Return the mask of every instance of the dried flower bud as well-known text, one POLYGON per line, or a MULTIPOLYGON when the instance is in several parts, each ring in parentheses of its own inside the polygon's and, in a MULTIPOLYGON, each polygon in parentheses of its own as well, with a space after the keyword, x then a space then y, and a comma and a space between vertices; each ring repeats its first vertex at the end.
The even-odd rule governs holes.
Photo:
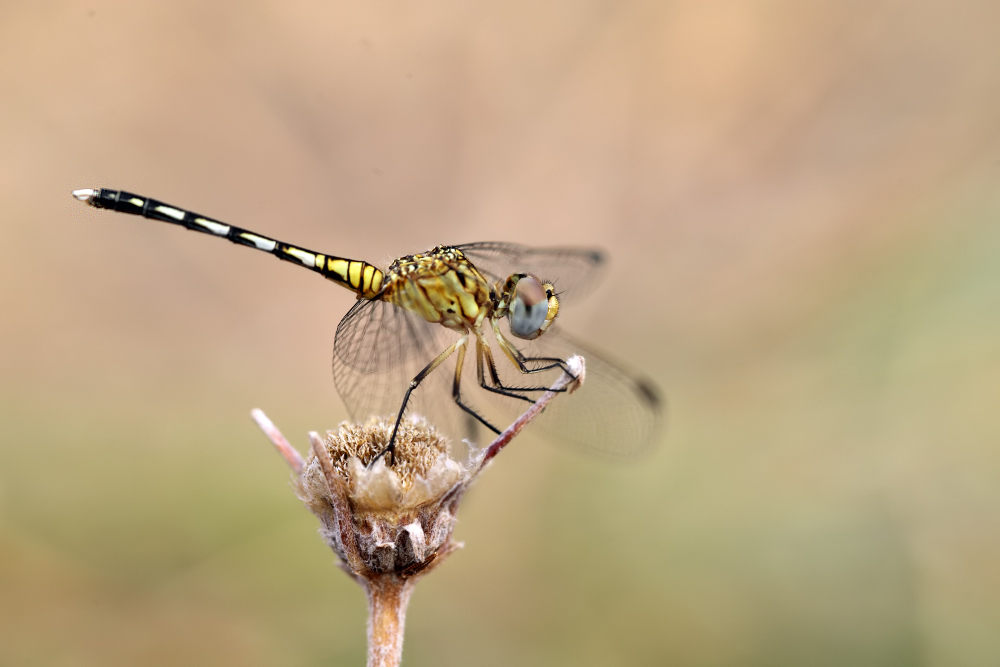
POLYGON ((374 460, 388 445, 394 421, 374 418, 363 426, 343 422, 336 433, 329 431, 325 440, 310 432, 312 454, 305 461, 260 410, 253 410, 252 416, 296 474, 296 493, 321 522, 320 534, 337 555, 341 566, 365 588, 369 600, 368 667, 387 667, 400 664, 405 613, 414 583, 460 546, 451 539, 459 503, 469 485, 488 464, 561 390, 573 391, 582 383, 585 371, 582 357, 566 360, 571 373, 565 373, 530 408, 487 447, 475 451, 464 466, 450 458, 448 440, 420 417, 402 422, 396 437, 393 464, 387 467, 384 456, 374 460))
POLYGON ((372 462, 385 448, 392 433, 393 421, 373 418, 363 426, 343 422, 337 432, 328 432, 326 439, 316 444, 298 480, 299 496, 321 521, 323 538, 355 575, 395 573, 408 577, 418 574, 444 550, 448 553, 456 547, 450 542, 457 502, 471 471, 448 457, 448 440, 420 417, 401 422, 397 435, 392 467, 386 466, 386 456, 372 462), (346 496, 351 516, 340 515, 337 510, 342 495, 346 496), (354 555, 345 530, 353 534, 355 548, 361 567, 357 569, 352 562, 354 555), (336 478, 332 484, 324 470, 323 451, 336 478))

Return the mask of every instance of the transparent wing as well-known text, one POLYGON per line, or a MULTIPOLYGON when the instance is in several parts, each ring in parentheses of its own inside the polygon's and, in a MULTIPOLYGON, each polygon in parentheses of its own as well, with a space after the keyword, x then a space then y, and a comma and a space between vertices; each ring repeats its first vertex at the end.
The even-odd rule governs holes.
POLYGON ((605 262, 604 254, 600 250, 580 248, 535 248, 517 244, 498 242, 480 242, 455 246, 461 250, 471 262, 493 282, 505 279, 513 273, 528 272, 554 284, 557 292, 574 299, 585 294, 596 286, 600 279, 601 269, 605 262))
MULTIPOLYGON (((640 457, 654 446, 662 429, 665 407, 655 386, 651 382, 567 335, 559 329, 551 329, 535 341, 524 341, 511 337, 504 321, 500 329, 526 356, 562 359, 578 354, 585 358, 586 374, 584 383, 577 391, 557 396, 538 419, 527 428, 542 434, 546 439, 611 458, 631 459, 640 457)), ((504 385, 515 387, 551 386, 562 371, 557 369, 531 374, 522 374, 496 346, 493 353, 497 368, 504 385)), ((491 406, 486 410, 505 427, 514 416, 524 411, 528 403, 489 392, 474 384, 476 404, 491 406)), ((537 399, 540 392, 525 394, 537 399)), ((538 368, 545 362, 531 362, 538 368)))
MULTIPOLYGON (((334 347, 333 370, 335 384, 353 420, 363 422, 373 415, 396 418, 410 381, 429 363, 457 340, 459 334, 382 300, 361 300, 347 313, 338 326, 334 347)), ((458 440, 469 435, 462 415, 451 399, 454 359, 450 359, 426 378, 412 396, 406 412, 425 416, 436 426, 458 440)))

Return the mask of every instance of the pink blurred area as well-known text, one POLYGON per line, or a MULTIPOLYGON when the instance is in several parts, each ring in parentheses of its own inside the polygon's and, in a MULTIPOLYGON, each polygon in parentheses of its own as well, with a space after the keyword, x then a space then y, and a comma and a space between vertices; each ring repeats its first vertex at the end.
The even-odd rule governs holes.
POLYGON ((312 249, 380 263, 442 243, 490 240, 604 247, 612 260, 605 283, 565 318, 566 326, 656 379, 669 398, 670 424, 656 455, 641 465, 616 469, 527 439, 500 458, 466 507, 456 536, 468 545, 416 593, 408 627, 406 664, 743 665, 995 665, 1000 659, 1000 419, 1000 70, 997 2, 402 2, 12 3, 4 8, 0 42, 0 652, 2 664, 330 664, 364 659, 364 600, 333 564, 286 484, 285 469, 246 415, 259 406, 303 449, 305 431, 332 428, 346 416, 329 376, 333 334, 353 295, 269 257, 169 226, 87 208, 69 196, 75 187, 128 189, 312 249))

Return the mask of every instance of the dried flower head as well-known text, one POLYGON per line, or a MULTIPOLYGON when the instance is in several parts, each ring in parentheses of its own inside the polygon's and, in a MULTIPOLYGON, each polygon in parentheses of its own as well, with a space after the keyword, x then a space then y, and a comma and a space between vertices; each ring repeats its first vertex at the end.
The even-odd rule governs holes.
POLYGON ((406 577, 415 576, 436 559, 443 548, 447 553, 456 548, 450 542, 459 492, 469 477, 470 469, 449 458, 447 438, 418 416, 404 422, 397 433, 396 450, 392 467, 386 465, 386 457, 376 458, 388 443, 394 424, 392 420, 373 418, 363 426, 346 423, 317 443, 298 479, 298 495, 321 521, 323 537, 355 575, 397 573, 406 577), (350 508, 350 518, 337 513, 338 505, 345 500, 350 508), (353 532, 354 544, 345 536, 344 527, 353 532), (362 564, 354 563, 352 558, 359 558, 362 564))
POLYGON ((295 485, 298 496, 321 521, 320 535, 337 555, 341 566, 365 588, 369 602, 369 667, 400 664, 405 610, 415 582, 462 545, 451 540, 459 503, 472 481, 507 444, 561 391, 574 391, 582 382, 585 369, 581 356, 566 360, 570 371, 486 448, 475 450, 464 465, 450 458, 447 438, 418 416, 400 424, 391 467, 380 454, 389 443, 394 421, 372 417, 364 426, 344 422, 324 439, 314 432, 310 433, 311 455, 304 460, 260 410, 253 410, 253 418, 296 473, 295 485))
MULTIPOLYGON (((393 428, 393 421, 373 417, 363 426, 343 421, 337 432, 328 432, 325 443, 335 470, 344 478, 352 481, 352 500, 363 503, 369 508, 382 507, 386 509, 403 506, 415 506, 427 501, 440 483, 453 483, 462 472, 462 467, 448 457, 449 443, 446 437, 419 416, 402 422, 398 431, 391 470, 386 464, 385 457, 374 461, 387 447, 393 428), (366 470, 370 467, 375 475, 362 473, 361 468, 366 470), (377 480, 383 482, 383 486, 373 486, 377 480)), ((313 473, 320 472, 318 465, 313 467, 313 473)))

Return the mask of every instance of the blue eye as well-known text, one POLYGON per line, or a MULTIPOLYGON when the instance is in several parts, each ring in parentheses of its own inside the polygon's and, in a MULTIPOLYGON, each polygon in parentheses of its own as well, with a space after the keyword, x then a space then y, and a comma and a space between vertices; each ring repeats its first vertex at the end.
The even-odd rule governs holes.
POLYGON ((531 339, 537 337, 546 321, 548 310, 548 299, 544 288, 539 280, 533 276, 528 275, 520 278, 515 288, 509 311, 509 321, 512 333, 518 337, 531 339))

